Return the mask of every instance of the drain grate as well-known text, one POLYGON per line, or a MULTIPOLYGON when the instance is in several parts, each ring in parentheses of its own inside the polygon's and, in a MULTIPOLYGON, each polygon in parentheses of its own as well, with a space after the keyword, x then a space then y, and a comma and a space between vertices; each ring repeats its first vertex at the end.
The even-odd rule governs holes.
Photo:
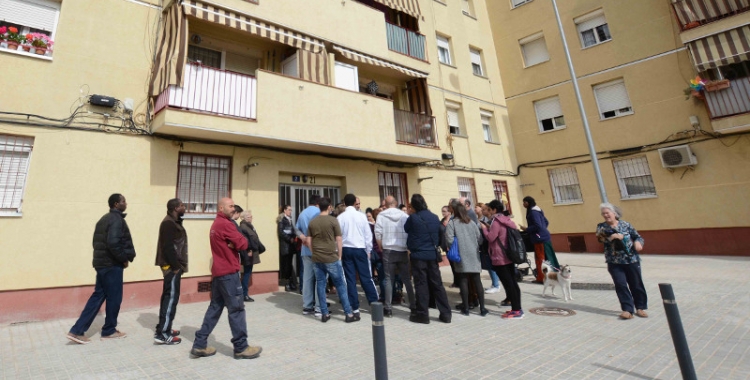
POLYGON ((210 292, 211 290, 211 283, 210 281, 208 282, 198 282, 198 288, 197 292, 210 292))
POLYGON ((615 285, 612 283, 574 283, 576 282, 570 284, 572 289, 587 290, 615 290, 615 285))
POLYGON ((528 309, 531 313, 542 316, 563 317, 567 317, 571 316, 576 315, 576 312, 570 309, 551 307, 541 307, 537 308, 528 309))

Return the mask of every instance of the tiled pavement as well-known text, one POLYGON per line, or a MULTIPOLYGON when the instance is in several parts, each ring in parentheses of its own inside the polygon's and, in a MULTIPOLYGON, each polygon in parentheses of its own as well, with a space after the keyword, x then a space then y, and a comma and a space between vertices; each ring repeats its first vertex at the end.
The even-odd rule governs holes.
MULTIPOLYGON (((435 309, 429 326, 408 323, 408 309, 400 306, 385 323, 390 379, 424 378, 429 379, 521 378, 528 379, 672 379, 681 377, 658 289, 658 282, 672 282, 699 379, 747 379, 750 372, 750 337, 747 316, 750 311, 750 258, 657 256, 646 255, 643 259, 644 278, 650 299, 649 319, 617 320, 619 305, 613 290, 573 290, 575 300, 565 304, 560 298, 541 298, 541 285, 522 283, 524 309, 542 306, 568 307, 578 313, 570 317, 539 316, 528 313, 524 320, 500 320, 502 292, 486 297, 491 314, 484 318, 475 313, 467 318, 454 312, 452 324, 439 323, 435 309)), ((300 295, 282 292, 255 296, 256 302, 247 304, 250 343, 263 346, 263 353, 259 359, 239 361, 233 359, 228 324, 224 316, 208 342, 219 350, 213 358, 189 359, 188 354, 196 330, 199 326, 208 303, 179 305, 175 328, 181 329, 184 342, 176 346, 160 346, 152 344, 152 330, 157 321, 158 308, 120 313, 119 328, 130 335, 124 340, 102 342, 98 339, 103 317, 99 316, 88 334, 93 343, 83 346, 70 343, 64 336, 74 321, 70 319, 0 326, 0 375, 4 379, 54 379, 59 378, 114 379, 174 378, 185 379, 253 377, 257 379, 374 378, 370 315, 365 312, 361 323, 345 324, 339 306, 333 305, 334 317, 326 324, 300 313, 300 295)), ((611 283, 601 255, 559 254, 560 262, 572 265, 574 282, 611 283)), ((451 304, 459 302, 456 289, 449 289, 451 304)), ((444 283, 450 280, 450 268, 443 268, 444 283)), ((482 275, 486 285, 490 283, 486 272, 482 275)))

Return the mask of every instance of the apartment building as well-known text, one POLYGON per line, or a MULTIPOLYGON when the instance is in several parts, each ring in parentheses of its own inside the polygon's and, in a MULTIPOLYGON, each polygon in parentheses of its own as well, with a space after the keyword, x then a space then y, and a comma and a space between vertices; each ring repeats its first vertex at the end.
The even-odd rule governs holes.
POLYGON ((158 229, 168 199, 178 196, 189 206, 184 222, 190 241, 190 272, 183 277, 182 302, 207 300, 210 277, 209 229, 220 197, 231 196, 237 204, 252 211, 259 235, 268 250, 254 270, 253 292, 277 291, 278 260, 275 221, 281 204, 291 204, 298 213, 313 192, 339 200, 350 191, 360 196, 363 206, 377 206, 386 195, 392 194, 405 204, 412 193, 422 193, 435 213, 450 197, 466 196, 476 201, 502 200, 520 216, 521 183, 513 175, 517 163, 486 1, 382 0, 338 1, 204 0, 0 0, 0 66, 5 68, 0 81, 0 267, 0 323, 76 316, 92 290, 91 239, 95 222, 107 211, 106 198, 115 192, 124 194, 128 202, 128 219, 138 256, 125 273, 124 309, 158 304, 162 274, 153 264, 158 229))
MULTIPOLYGON (((745 255, 750 233, 750 170, 748 166, 750 143, 746 134, 750 128, 750 11, 750 4, 744 0, 660 0, 646 1, 580 0, 557 2, 563 30, 595 148, 607 198, 624 210, 624 219, 632 223, 646 238, 645 253, 745 255)), ((523 195, 533 196, 549 218, 554 247, 559 251, 596 252, 603 250, 594 235, 595 225, 602 220, 599 213, 600 196, 571 77, 551 0, 500 0, 487 3, 518 164, 523 195)))

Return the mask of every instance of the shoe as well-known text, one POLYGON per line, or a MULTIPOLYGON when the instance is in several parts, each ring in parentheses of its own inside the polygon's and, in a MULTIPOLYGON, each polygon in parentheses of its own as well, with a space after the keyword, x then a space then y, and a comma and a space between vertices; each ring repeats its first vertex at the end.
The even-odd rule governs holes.
POLYGON ((496 293, 500 291, 500 288, 498 287, 491 287, 486 289, 485 288, 485 293, 488 294, 492 294, 496 293))
POLYGON ((521 309, 516 311, 511 311, 501 316, 501 318, 506 319, 520 319, 524 318, 524 313, 521 309))
POLYGON ((359 315, 359 313, 354 314, 346 315, 345 319, 345 323, 349 323, 356 322, 360 320, 359 315))
POLYGON ((81 344, 89 344, 91 340, 83 335, 76 335, 71 332, 69 332, 66 336, 66 338, 76 343, 81 344))
POLYGON ((441 315, 439 316, 439 320, 444 323, 451 323, 451 315, 449 314, 447 315, 441 315))
POLYGON ((507 299, 506 299, 502 301, 501 301, 500 305, 503 306, 511 306, 511 301, 507 299))
POLYGON ((190 356, 193 358, 208 357, 216 354, 216 349, 213 347, 207 346, 206 348, 200 349, 193 347, 190 352, 190 356))
POLYGON ((361 320, 361 316, 359 311, 355 311, 354 313, 353 311, 353 317, 355 321, 359 321, 361 320))
POLYGON ((165 338, 164 336, 159 334, 154 336, 154 340, 156 344, 173 345, 180 344, 182 340, 182 339, 176 336, 172 335, 169 336, 165 338))
POLYGON ((326 323, 329 319, 330 321, 330 314, 325 314, 327 315, 321 315, 321 322, 326 323))
POLYGON ((288 292, 292 290, 290 286, 291 285, 286 284, 284 288, 285 288, 285 292, 288 292))
POLYGON ((296 291, 298 288, 296 284, 292 284, 288 285, 290 291, 296 291))
POLYGON ((633 316, 630 312, 626 311, 623 311, 619 316, 619 318, 625 320, 634 318, 633 317, 633 316))
POLYGON ((173 329, 169 331, 172 336, 179 336, 181 332, 179 331, 181 330, 177 330, 173 329))
POLYGON ((254 302, 254 299, 246 295, 244 298, 244 301, 247 302, 254 302))
POLYGON ((317 318, 322 318, 322 313, 320 311, 316 311, 314 314, 314 317, 317 318))
POLYGON ((645 310, 641 309, 638 309, 635 314, 635 315, 640 317, 643 318, 648 318, 648 315, 645 310))
POLYGON ((259 357, 261 352, 262 352, 262 348, 259 346, 248 346, 244 351, 240 352, 235 352, 234 354, 234 358, 237 359, 253 359, 259 357))
POLYGON ((430 317, 426 316, 413 315, 409 317, 409 321, 411 322, 425 324, 429 324, 430 322, 429 318, 430 317))
POLYGON ((478 303, 474 302, 473 302, 469 304, 469 310, 475 309, 478 305, 478 303))
POLYGON ((464 308, 464 304, 462 303, 460 303, 455 305, 456 310, 463 310, 464 308))
POLYGON ((465 316, 469 316, 470 314, 468 310, 469 309, 461 309, 460 313, 465 316))
POLYGON ((384 312, 384 316, 392 319, 393 315, 392 309, 385 309, 384 312))
POLYGON ((124 338, 128 335, 127 334, 116 330, 116 332, 112 334, 105 336, 101 336, 101 340, 118 339, 124 338))
POLYGON ((316 313, 314 312, 316 311, 312 308, 303 308, 302 314, 304 315, 308 315, 316 313))
POLYGON ((480 314, 482 317, 486 316, 489 312, 486 308, 481 308, 480 310, 480 314))
POLYGON ((412 308, 410 308, 410 317, 412 316, 416 316, 417 314, 416 309, 412 308))

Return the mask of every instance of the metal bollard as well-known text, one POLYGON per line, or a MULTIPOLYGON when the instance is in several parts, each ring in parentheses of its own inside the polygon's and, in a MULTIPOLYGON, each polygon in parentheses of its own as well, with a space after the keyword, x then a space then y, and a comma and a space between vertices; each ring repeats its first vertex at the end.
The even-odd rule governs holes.
POLYGON ((659 286, 672 338, 683 379, 688 380, 697 380, 697 377, 679 313, 673 290, 671 284, 664 283, 660 283, 659 286))
POLYGON ((375 376, 376 380, 387 380, 388 376, 386 350, 385 333, 383 321, 384 317, 383 304, 379 302, 375 302, 371 304, 372 310, 372 324, 373 346, 374 354, 375 376))

